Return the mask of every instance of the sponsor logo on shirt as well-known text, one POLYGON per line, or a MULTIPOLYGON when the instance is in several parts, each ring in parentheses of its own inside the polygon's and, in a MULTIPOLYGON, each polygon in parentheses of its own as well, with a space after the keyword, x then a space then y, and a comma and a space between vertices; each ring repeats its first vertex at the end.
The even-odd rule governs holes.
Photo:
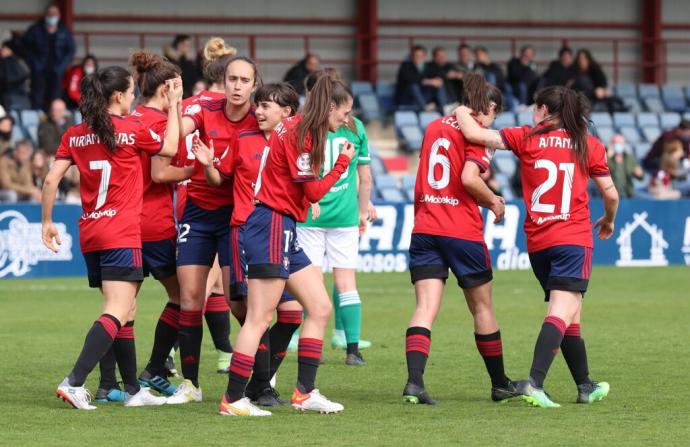
POLYGON ((566 214, 561 214, 549 216, 545 217, 541 216, 534 222, 538 225, 540 225, 546 222, 560 220, 565 221, 569 220, 570 217, 570 213, 564 213, 566 214))
POLYGON ((84 213, 81 217, 81 220, 97 220, 103 217, 107 217, 111 218, 117 215, 117 210, 110 208, 108 209, 89 212, 84 213))
POLYGON ((420 198, 420 202, 425 203, 435 204, 448 205, 455 207, 459 205, 460 203, 459 199, 449 196, 437 196, 426 194, 420 198))
POLYGON ((30 271, 32 266, 44 261, 72 261, 72 236, 68 233, 65 223, 54 223, 61 237, 61 243, 58 253, 54 253, 44 246, 40 237, 35 236, 41 234, 41 222, 30 222, 21 212, 14 210, 9 210, 0 213, 0 251, 0 278, 10 275, 18 277, 23 276, 30 271))

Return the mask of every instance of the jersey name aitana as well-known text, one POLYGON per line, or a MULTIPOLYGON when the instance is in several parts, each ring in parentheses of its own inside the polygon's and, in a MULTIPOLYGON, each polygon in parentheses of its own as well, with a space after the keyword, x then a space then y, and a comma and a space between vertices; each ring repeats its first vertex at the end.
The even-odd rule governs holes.
POLYGON ((366 131, 362 122, 358 118, 353 118, 356 128, 356 133, 344 125, 334 132, 329 132, 325 150, 325 160, 321 176, 326 175, 335 164, 344 144, 349 141, 354 145, 355 153, 346 171, 319 203, 320 215, 317 220, 313 220, 309 211, 307 221, 299 226, 330 228, 356 227, 359 223, 359 206, 357 188, 357 165, 369 165, 371 161, 369 153, 366 131))
POLYGON ((70 160, 78 167, 80 174, 80 188, 83 214, 79 221, 81 249, 84 253, 115 248, 141 248, 141 214, 143 191, 143 183, 140 158, 140 151, 155 155, 162 149, 163 137, 137 120, 113 115, 112 118, 118 147, 113 153, 105 147, 89 127, 84 123, 72 127, 66 131, 57 150, 56 158, 70 160))
POLYGON ((528 126, 513 128, 507 128, 500 131, 505 146, 516 154, 520 160, 523 191, 523 197, 527 211, 524 228, 527 236, 528 251, 532 252, 559 245, 576 245, 593 248, 592 226, 588 201, 587 185, 590 177, 610 175, 608 167, 605 148, 599 140, 591 136, 587 137, 587 168, 583 169, 572 147, 572 140, 563 128, 536 135, 530 135, 534 129, 528 126))
POLYGON ((450 237, 472 241, 483 241, 483 219, 476 200, 463 188, 461 176, 466 161, 476 163, 482 173, 489 167, 493 152, 475 144, 470 144, 461 133, 455 117, 449 116, 437 119, 429 124, 425 133, 420 154, 420 161, 416 180, 414 209, 415 215, 413 233, 426 234, 450 237))
MULTIPOLYGON (((171 184, 153 182, 151 175, 151 155, 144 152, 141 156, 141 161, 143 177, 143 203, 141 219, 142 225, 141 237, 143 242, 156 241, 173 238, 177 233, 173 213, 173 188, 171 184)), ((164 136, 167 123, 167 114, 157 109, 139 105, 131 115, 131 119, 138 119, 144 126, 152 129, 159 135, 164 136)))

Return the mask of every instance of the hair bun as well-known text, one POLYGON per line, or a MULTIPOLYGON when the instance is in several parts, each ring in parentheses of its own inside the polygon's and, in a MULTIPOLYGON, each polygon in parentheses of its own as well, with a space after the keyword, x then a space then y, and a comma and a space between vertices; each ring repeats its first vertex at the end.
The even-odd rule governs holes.
POLYGON ((203 51, 203 55, 206 61, 212 61, 220 58, 224 56, 234 56, 238 51, 233 47, 226 46, 224 39, 220 37, 211 37, 207 42, 204 47, 203 51))
POLYGON ((150 70, 163 61, 163 58, 159 55, 143 51, 138 51, 130 56, 130 64, 139 74, 146 72, 150 70))

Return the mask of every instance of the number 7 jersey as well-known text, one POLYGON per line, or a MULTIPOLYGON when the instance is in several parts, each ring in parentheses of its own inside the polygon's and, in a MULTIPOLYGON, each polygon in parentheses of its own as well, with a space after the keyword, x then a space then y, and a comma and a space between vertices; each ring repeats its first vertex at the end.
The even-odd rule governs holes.
POLYGON ((443 236, 478 242, 483 241, 483 219, 477 202, 462 186, 461 176, 465 163, 469 161, 477 164, 482 172, 488 169, 493 153, 480 146, 469 143, 461 133, 454 116, 440 118, 430 123, 426 130, 422 145, 415 187, 414 202, 414 211, 415 215, 413 233, 443 236))
POLYGON ((140 151, 155 155, 162 149, 163 137, 130 116, 126 118, 112 115, 117 143, 116 151, 112 152, 106 147, 85 123, 69 128, 65 133, 57 150, 56 159, 70 160, 80 171, 80 189, 83 213, 79 221, 81 249, 83 253, 116 248, 141 248, 141 216, 143 192, 143 182, 140 159, 140 151))
POLYGON ((558 129, 537 135, 530 135, 534 128, 528 126, 522 127, 501 129, 500 133, 506 148, 514 152, 520 161, 523 190, 523 197, 527 211, 524 227, 527 238, 528 251, 533 252, 559 245, 575 245, 593 248, 593 240, 587 186, 590 177, 610 175, 608 167, 605 148, 599 140, 591 136, 587 137, 587 170, 579 164, 569 136, 564 129, 558 129))

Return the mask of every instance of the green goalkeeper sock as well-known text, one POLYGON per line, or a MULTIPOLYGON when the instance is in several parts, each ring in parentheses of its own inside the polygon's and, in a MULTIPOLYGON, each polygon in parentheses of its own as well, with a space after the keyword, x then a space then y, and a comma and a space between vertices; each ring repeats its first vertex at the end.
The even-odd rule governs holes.
POLYGON ((333 288, 333 292, 332 299, 334 312, 335 324, 335 335, 345 336, 344 331, 344 327, 343 320, 340 307, 339 295, 336 287, 334 283, 333 288))
POLYGON ((357 291, 353 290, 339 294, 339 305, 346 337, 348 354, 357 352, 360 339, 361 329, 361 302, 360 297, 357 291))

